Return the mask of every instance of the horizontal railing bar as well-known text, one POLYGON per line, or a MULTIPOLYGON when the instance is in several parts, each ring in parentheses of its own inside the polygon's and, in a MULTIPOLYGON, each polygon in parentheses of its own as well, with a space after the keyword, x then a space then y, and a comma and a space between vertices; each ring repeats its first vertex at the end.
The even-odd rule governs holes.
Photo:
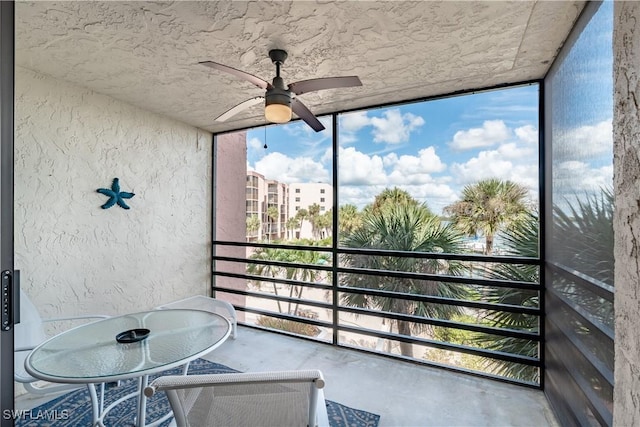
POLYGON ((537 358, 478 348, 456 344, 416 337, 409 337, 402 335, 362 328, 352 327, 340 324, 336 327, 340 330, 371 336, 414 344, 420 344, 429 347, 459 352, 499 360, 539 367, 541 366, 540 360, 537 358))
MULTIPOLYGON (((570 344, 574 347, 576 352, 586 359, 587 361, 612 388, 614 384, 614 374, 612 369, 610 368, 579 340, 573 331, 568 330, 564 323, 557 323, 552 320, 554 319, 549 319, 549 322, 553 327, 558 329, 567 339, 570 344)), ((546 345, 552 345, 554 342, 550 342, 546 345)))
POLYGON ((319 289, 332 290, 332 285, 315 282, 300 281, 291 279, 281 278, 275 278, 264 276, 244 274, 227 272, 216 271, 213 275, 219 276, 257 281, 267 282, 272 283, 272 282, 290 285, 293 286, 303 286, 306 288, 314 288, 319 289))
POLYGON ((495 279, 488 279, 472 278, 461 276, 441 275, 437 274, 393 271, 394 270, 382 270, 359 268, 351 268, 339 267, 337 272, 348 274, 358 274, 373 275, 422 280, 428 280, 449 283, 455 283, 480 286, 487 286, 522 289, 539 290, 541 286, 537 283, 520 281, 510 281, 495 279))
MULTIPOLYGON (((366 288, 356 288, 343 286, 338 288, 339 292, 372 295, 390 298, 406 299, 407 300, 472 308, 495 311, 499 311, 538 316, 542 315, 542 310, 539 308, 513 305, 494 303, 488 303, 435 296, 394 292, 382 290, 366 288)), ((281 278, 271 278, 271 277, 216 271, 214 275, 219 276, 257 281, 272 282, 296 286, 301 286, 318 289, 332 290, 331 286, 327 284, 299 281, 281 278)), ((223 289, 218 286, 217 289, 223 289)))
POLYGON ((577 271, 573 269, 556 262, 547 262, 547 266, 554 272, 565 277, 569 276, 573 280, 593 293, 613 303, 615 289, 614 287, 577 271))
POLYGON ((378 256, 386 256, 429 259, 438 259, 490 263, 518 264, 529 265, 540 265, 542 261, 538 258, 507 256, 492 256, 472 254, 433 253, 423 252, 404 251, 364 248, 360 248, 338 247, 337 252, 340 254, 348 254, 378 256))
POLYGON ((447 305, 481 309, 487 310, 508 312, 538 316, 542 314, 542 308, 512 305, 496 303, 489 303, 467 300, 463 300, 430 295, 404 293, 381 290, 377 289, 363 288, 357 288, 345 286, 338 287, 338 292, 372 295, 388 298, 406 299, 407 300, 447 305))
POLYGON ((398 354, 387 353, 377 350, 364 347, 358 347, 354 345, 342 342, 339 346, 348 349, 391 359, 435 368, 463 374, 470 375, 480 378, 493 380, 506 383, 538 389, 541 389, 540 384, 528 381, 492 374, 487 372, 468 369, 458 366, 436 362, 426 359, 420 359, 412 358, 398 354))
POLYGON ((477 325, 453 321, 391 312, 366 309, 365 308, 342 306, 338 306, 338 311, 362 315, 398 320, 441 327, 451 328, 515 338, 531 341, 541 341, 539 333, 528 331, 477 325))
POLYGON ((574 412, 584 420, 588 422, 585 425, 591 424, 591 420, 585 416, 582 408, 584 405, 588 406, 593 416, 597 419, 599 424, 608 426, 612 425, 611 410, 599 403, 601 397, 594 395, 589 383, 576 376, 575 369, 572 364, 567 365, 564 361, 567 360, 559 354, 555 354, 555 349, 551 348, 547 350, 550 353, 547 360, 553 360, 555 364, 560 364, 557 369, 562 369, 563 376, 551 376, 551 380, 561 380, 563 388, 558 391, 566 391, 567 387, 571 387, 574 391, 574 396, 580 400, 576 402, 575 398, 568 402, 574 412))
POLYGON ((237 307, 240 311, 253 313, 255 314, 267 316, 295 322, 308 324, 320 327, 332 328, 332 323, 307 318, 305 317, 300 317, 282 313, 279 313, 267 310, 253 308, 247 307, 237 307))
MULTIPOLYGON (((395 313, 345 306, 338 306, 339 311, 350 312, 355 314, 366 315, 390 319, 410 321, 416 323, 467 330, 472 331, 535 341, 540 341, 540 337, 538 333, 511 329, 477 325, 471 325, 459 322, 395 313)), ((293 303, 297 304, 313 306, 328 309, 333 309, 333 305, 323 302, 261 292, 257 292, 223 287, 217 287, 216 290, 222 292, 293 303)), ((467 306, 464 304, 458 304, 461 306, 467 306)))
POLYGON ((263 265, 284 267, 285 268, 304 268, 325 271, 333 271, 333 268, 331 266, 312 264, 308 264, 296 263, 281 261, 265 260, 261 260, 249 258, 243 258, 220 256, 214 256, 213 259, 217 261, 235 262, 244 263, 263 265))
MULTIPOLYGON (((358 254, 374 256, 387 256, 415 258, 428 259, 439 259, 491 263, 519 264, 528 265, 541 265, 541 259, 532 257, 526 257, 466 254, 436 253, 393 250, 362 248, 338 247, 336 251, 339 254, 358 254)), ((215 240, 212 244, 222 246, 227 246, 280 249, 293 250, 306 250, 316 252, 334 252, 331 246, 326 247, 282 244, 245 242, 222 241, 215 240)))
MULTIPOLYGON (((613 345, 614 337, 614 330, 605 325, 584 309, 576 304, 566 297, 560 294, 554 288, 548 288, 547 293, 547 303, 553 306, 553 299, 563 304, 579 317, 582 320, 592 327, 595 331, 599 332, 601 337, 611 341, 611 345, 613 345)), ((548 310, 548 312, 553 313, 553 310, 548 310)))
MULTIPOLYGON (((415 365, 424 366, 446 370, 452 372, 460 373, 480 378, 536 389, 541 389, 540 384, 528 381, 521 380, 514 378, 506 377, 485 372, 472 370, 452 365, 448 365, 424 359, 419 359, 403 356, 399 354, 391 354, 364 347, 359 347, 346 343, 341 343, 338 347, 366 354, 372 354, 376 356, 415 365)), ((315 338, 302 335, 297 335, 286 331, 268 328, 259 325, 239 322, 242 326, 253 329, 309 341, 323 345, 334 346, 333 342, 320 340, 315 338)))
POLYGON ((283 249, 296 250, 306 250, 314 252, 332 252, 332 247, 330 246, 323 247, 319 246, 293 245, 285 244, 262 243, 246 242, 224 241, 216 240, 212 242, 213 245, 242 247, 263 248, 283 249))
MULTIPOLYGON (((539 367, 540 363, 540 359, 531 357, 490 350, 426 339, 418 337, 411 337, 363 328, 355 327, 339 324, 337 328, 344 331, 349 331, 354 333, 405 342, 412 344, 419 344, 445 350, 457 351, 478 356, 539 367)), ((250 312, 255 314, 269 316, 317 326, 332 328, 332 323, 275 312, 267 310, 247 307, 237 307, 241 311, 250 312)))
POLYGON ((285 302, 290 302, 295 304, 312 306, 327 309, 333 309, 331 304, 314 300, 303 299, 261 292, 249 291, 230 288, 217 288, 217 291, 221 292, 254 297, 285 302))
MULTIPOLYGON (((417 294, 412 294, 365 288, 339 287, 338 291, 345 293, 353 293, 379 296, 389 298, 395 298, 423 302, 495 311, 510 312, 520 314, 539 316, 543 311, 539 308, 513 305, 493 303, 485 303, 481 302, 417 294)), ((324 289, 329 291, 333 289, 330 285, 326 284, 299 281, 288 279, 224 272, 219 272, 213 273, 218 276, 258 281, 273 283, 273 282, 295 286, 302 286, 306 288, 324 289)), ((224 290, 225 288, 217 286, 217 290, 224 290)))
POLYGON ((472 278, 461 276, 441 275, 437 274, 395 271, 391 270, 382 270, 358 268, 354 268, 323 266, 313 264, 302 264, 278 261, 262 260, 221 256, 214 256, 213 259, 219 261, 235 262, 274 266, 278 266, 286 268, 307 268, 324 271, 334 271, 345 274, 360 274, 412 279, 438 281, 448 283, 455 283, 479 286, 487 286, 520 289, 539 290, 540 286, 537 282, 509 281, 497 279, 490 279, 472 278))

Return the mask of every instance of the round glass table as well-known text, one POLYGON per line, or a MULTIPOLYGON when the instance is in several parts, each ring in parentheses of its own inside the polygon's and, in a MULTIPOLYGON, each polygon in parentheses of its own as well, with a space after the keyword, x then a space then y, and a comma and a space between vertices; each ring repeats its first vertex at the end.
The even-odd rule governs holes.
POLYGON ((88 385, 93 407, 93 425, 103 425, 103 418, 109 410, 124 400, 137 396, 138 400, 137 426, 145 426, 146 401, 142 391, 146 387, 149 375, 183 365, 210 352, 225 341, 231 330, 230 322, 224 317, 212 312, 182 309, 148 311, 109 318, 80 326, 57 335, 35 348, 26 359, 25 368, 34 377, 51 382, 68 383, 83 383, 88 385), (103 408, 104 383, 122 380, 139 377, 138 391, 103 408), (100 399, 96 390, 95 384, 102 384, 100 399))

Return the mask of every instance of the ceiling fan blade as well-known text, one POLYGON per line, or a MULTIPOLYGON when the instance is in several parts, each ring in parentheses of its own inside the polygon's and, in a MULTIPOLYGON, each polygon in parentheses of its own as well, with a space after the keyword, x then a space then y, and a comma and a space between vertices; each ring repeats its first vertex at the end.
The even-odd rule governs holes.
POLYGON ((204 61, 198 63, 227 73, 228 73, 245 80, 248 81, 258 87, 265 90, 271 86, 271 84, 264 80, 251 74, 245 72, 225 65, 210 61, 204 61))
POLYGON ((297 95, 314 91, 337 88, 358 86, 362 86, 360 79, 356 76, 347 76, 343 77, 336 77, 320 78, 300 81, 292 83, 288 87, 290 91, 297 95))
POLYGON ((264 101, 264 97, 261 96, 257 97, 251 98, 233 107, 216 118, 215 120, 220 122, 225 121, 238 113, 243 110, 249 107, 264 101))
POLYGON ((300 101, 293 97, 292 102, 292 110, 298 117, 304 121, 313 129, 317 132, 324 130, 325 128, 322 124, 308 108, 300 101))

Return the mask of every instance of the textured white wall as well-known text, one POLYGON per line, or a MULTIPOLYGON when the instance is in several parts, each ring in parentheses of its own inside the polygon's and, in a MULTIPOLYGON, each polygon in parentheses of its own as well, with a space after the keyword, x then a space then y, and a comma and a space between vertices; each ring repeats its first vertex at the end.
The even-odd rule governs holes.
POLYGON ((640 167, 640 112, 638 104, 640 97, 640 2, 615 2, 614 9, 614 167, 615 209, 614 225, 615 239, 615 313, 616 317, 614 411, 614 426, 640 426, 640 306, 640 167))
POLYGON ((210 273, 212 138, 209 133, 140 109, 86 89, 18 67, 16 71, 15 136, 15 266, 22 271, 22 286, 45 316, 91 312, 114 314, 144 310, 165 302, 195 294, 207 294, 210 286, 210 273), (108 199, 96 192, 96 188, 110 188, 113 177, 120 177, 121 189, 137 194, 127 202, 132 209, 125 210, 117 206, 104 210, 99 207, 108 199))

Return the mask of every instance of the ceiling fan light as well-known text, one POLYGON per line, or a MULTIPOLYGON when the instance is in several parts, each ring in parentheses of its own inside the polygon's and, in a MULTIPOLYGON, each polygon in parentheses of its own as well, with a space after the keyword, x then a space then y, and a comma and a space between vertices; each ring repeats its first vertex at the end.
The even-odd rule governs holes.
POLYGON ((286 123, 290 121, 292 117, 291 98, 289 94, 273 91, 266 95, 265 104, 265 116, 266 120, 272 123, 286 123))
POLYGON ((270 104, 265 107, 265 116, 266 120, 272 123, 286 123, 290 121, 292 117, 292 111, 290 106, 281 104, 270 104))

